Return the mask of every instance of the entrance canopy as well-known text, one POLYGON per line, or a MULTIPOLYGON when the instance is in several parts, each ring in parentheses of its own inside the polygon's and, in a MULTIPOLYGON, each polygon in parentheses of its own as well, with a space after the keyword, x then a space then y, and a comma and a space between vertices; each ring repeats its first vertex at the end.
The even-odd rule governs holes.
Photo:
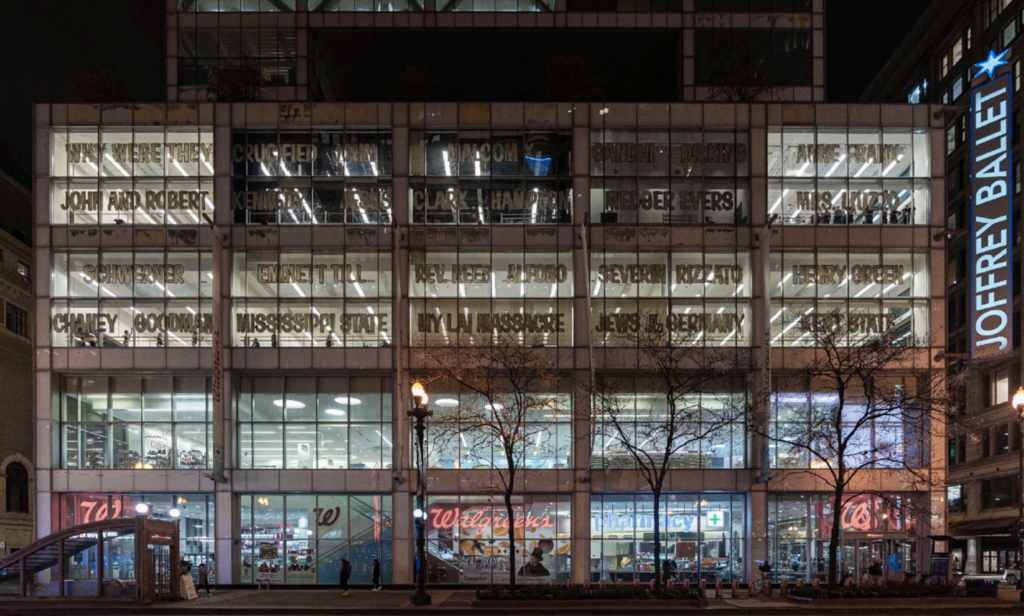
MULTIPOLYGON (((161 521, 141 516, 133 518, 116 518, 69 527, 34 542, 15 553, 0 559, 0 584, 18 583, 20 597, 53 595, 63 597, 68 594, 66 581, 70 581, 67 569, 69 559, 91 549, 95 551, 95 596, 104 596, 105 546, 112 540, 134 537, 134 564, 150 563, 147 553, 150 547, 165 546, 170 550, 170 596, 178 597, 179 527, 177 522, 161 521), (48 586, 55 586, 55 592, 47 592, 48 586), (37 585, 41 592, 36 592, 37 585)), ((134 596, 138 600, 152 598, 156 581, 151 567, 136 566, 132 576, 135 586, 134 596)), ((73 590, 70 594, 82 596, 73 590)))
POLYGON ((1010 525, 1017 517, 1006 517, 983 520, 975 520, 951 524, 949 528, 950 534, 956 537, 995 536, 1001 535, 1010 536, 1010 525))

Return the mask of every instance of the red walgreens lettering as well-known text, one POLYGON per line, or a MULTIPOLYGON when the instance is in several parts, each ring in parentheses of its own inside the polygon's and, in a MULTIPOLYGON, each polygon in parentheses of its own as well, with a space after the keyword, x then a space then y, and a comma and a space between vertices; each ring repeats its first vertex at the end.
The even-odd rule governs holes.
MULTIPOLYGON (((507 515, 488 516, 485 510, 465 511, 458 508, 447 509, 443 508, 434 508, 430 514, 432 527, 436 529, 449 529, 457 526, 463 530, 484 530, 488 528, 509 528, 507 515)), ((553 529, 554 525, 550 514, 539 516, 518 514, 515 518, 514 528, 525 528, 532 531, 539 529, 553 529)))
POLYGON ((316 520, 319 527, 332 526, 337 522, 340 517, 340 507, 336 507, 332 508, 316 508, 313 510, 316 516, 316 520))

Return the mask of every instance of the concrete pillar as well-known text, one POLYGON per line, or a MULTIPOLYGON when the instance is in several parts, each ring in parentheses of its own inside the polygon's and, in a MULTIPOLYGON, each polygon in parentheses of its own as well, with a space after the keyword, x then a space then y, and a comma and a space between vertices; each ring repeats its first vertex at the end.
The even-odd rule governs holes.
POLYGON ((411 514, 412 506, 412 496, 408 490, 404 489, 393 493, 393 518, 392 575, 392 583, 396 585, 413 585, 413 522, 411 514))
MULTIPOLYGON (((964 557, 964 574, 967 575, 977 574, 979 570, 978 561, 978 545, 979 539, 975 537, 967 539, 967 551, 964 557)), ((927 561, 922 560, 922 564, 927 561)))
POLYGON ((234 534, 234 498, 230 488, 230 484, 220 484, 215 493, 214 552, 216 571, 216 583, 221 584, 239 583, 241 578, 234 575, 236 571, 240 572, 240 563, 236 563, 240 555, 240 550, 235 549, 233 538, 234 534))
POLYGON ((758 576, 758 568, 754 561, 768 559, 768 521, 767 516, 768 494, 764 484, 755 484, 750 494, 749 507, 747 514, 747 527, 749 531, 749 539, 744 559, 746 580, 750 582, 758 576))
POLYGON ((573 565, 571 569, 571 579, 573 584, 581 584, 590 578, 591 545, 590 530, 590 497, 589 484, 578 484, 573 494, 572 507, 572 537, 571 554, 573 565))

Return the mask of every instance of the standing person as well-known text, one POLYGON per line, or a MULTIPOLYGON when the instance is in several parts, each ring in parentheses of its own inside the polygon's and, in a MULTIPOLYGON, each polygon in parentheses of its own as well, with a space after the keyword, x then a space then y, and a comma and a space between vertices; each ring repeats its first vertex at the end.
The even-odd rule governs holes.
POLYGON ((198 572, 199 588, 205 588, 208 597, 211 593, 209 584, 208 569, 207 564, 204 562, 199 565, 198 572))
POLYGON ((379 560, 375 558, 373 561, 372 572, 372 579, 373 591, 379 591, 381 588, 380 584, 381 570, 381 564, 379 560))
POLYGON ((874 585, 881 585, 882 581, 883 573, 882 566, 880 561, 876 559, 869 568, 868 572, 874 585))
POLYGON ((766 560, 760 565, 759 569, 762 579, 762 592, 770 597, 772 590, 772 579, 771 574, 772 570, 772 566, 770 562, 766 560))
POLYGON ((346 597, 349 593, 349 580, 351 573, 351 563, 346 559, 342 557, 340 572, 340 585, 343 591, 342 595, 346 597))

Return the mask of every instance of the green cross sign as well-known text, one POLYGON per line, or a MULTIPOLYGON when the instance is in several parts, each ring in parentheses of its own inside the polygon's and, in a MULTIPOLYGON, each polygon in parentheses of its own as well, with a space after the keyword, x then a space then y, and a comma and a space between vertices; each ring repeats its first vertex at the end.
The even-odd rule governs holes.
POLYGON ((721 519, 717 513, 711 515, 708 519, 711 524, 716 526, 720 524, 721 520, 721 519))

